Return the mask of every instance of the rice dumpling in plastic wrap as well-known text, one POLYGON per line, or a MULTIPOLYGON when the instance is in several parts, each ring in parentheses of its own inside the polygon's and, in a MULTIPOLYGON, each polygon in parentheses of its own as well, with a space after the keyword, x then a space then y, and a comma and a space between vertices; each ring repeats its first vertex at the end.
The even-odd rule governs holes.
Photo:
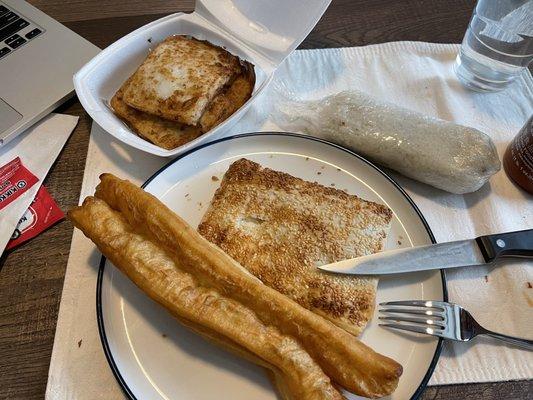
POLYGON ((496 149, 491 139, 479 130, 424 115, 387 102, 380 101, 362 92, 353 90, 341 92, 315 101, 293 101, 289 100, 279 103, 277 112, 274 113, 275 123, 285 130, 302 132, 334 142, 348 148, 372 161, 401 173, 406 176, 452 193, 461 194, 475 191, 485 184, 492 175, 499 171, 501 166, 496 149))

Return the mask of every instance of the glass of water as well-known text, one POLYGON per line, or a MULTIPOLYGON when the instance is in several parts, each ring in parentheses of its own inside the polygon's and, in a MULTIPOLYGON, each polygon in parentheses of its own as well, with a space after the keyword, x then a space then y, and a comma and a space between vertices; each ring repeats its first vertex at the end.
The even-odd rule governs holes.
POLYGON ((467 87, 480 91, 497 91, 503 89, 526 69, 533 58, 533 0, 478 0, 454 66, 457 77, 467 87))

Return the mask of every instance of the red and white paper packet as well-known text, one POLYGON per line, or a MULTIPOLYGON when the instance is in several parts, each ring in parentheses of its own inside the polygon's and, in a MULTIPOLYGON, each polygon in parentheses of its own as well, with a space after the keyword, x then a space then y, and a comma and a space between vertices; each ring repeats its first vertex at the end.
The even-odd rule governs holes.
MULTIPOLYGON (((59 114, 51 114, 20 135, 16 138, 3 146, 0 151, 0 168, 11 163, 14 159, 19 158, 19 162, 37 178, 38 183, 26 187, 16 198, 7 202, 3 200, 4 204, 0 210, 0 254, 3 252, 20 220, 34 199, 42 183, 76 125, 79 117, 59 114)), ((14 198, 12 194, 8 197, 14 198)))
POLYGON ((0 167, 0 224, 2 235, 10 235, 10 240, 7 245, 6 250, 12 248, 34 237, 63 218, 64 215, 48 192, 44 186, 40 186, 29 208, 20 216, 21 210, 17 202, 24 200, 27 196, 32 195, 29 191, 34 185, 38 185, 39 179, 24 166, 19 157, 14 159, 0 167), (15 228, 12 221, 19 221, 15 228))

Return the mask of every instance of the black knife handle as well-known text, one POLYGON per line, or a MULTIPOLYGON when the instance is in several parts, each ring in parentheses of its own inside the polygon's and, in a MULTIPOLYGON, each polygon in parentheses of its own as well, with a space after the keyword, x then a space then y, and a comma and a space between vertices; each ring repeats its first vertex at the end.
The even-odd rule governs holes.
POLYGON ((476 240, 487 263, 491 262, 500 257, 518 257, 533 258, 533 229, 529 229, 520 231, 489 235, 476 238, 476 240))

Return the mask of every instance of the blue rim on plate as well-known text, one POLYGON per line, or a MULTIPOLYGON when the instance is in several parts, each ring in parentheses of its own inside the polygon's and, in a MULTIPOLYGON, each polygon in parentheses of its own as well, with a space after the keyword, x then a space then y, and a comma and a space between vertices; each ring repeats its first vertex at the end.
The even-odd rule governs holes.
MULTIPOLYGON (((245 137, 262 136, 285 136, 296 137, 308 140, 316 141, 341 150, 357 158, 377 171, 389 181, 407 200, 415 211, 422 222, 433 244, 437 242, 425 218, 414 202, 401 186, 388 175, 375 165, 361 156, 354 152, 341 146, 320 138, 300 134, 285 132, 256 132, 236 135, 231 136, 205 143, 182 154, 169 162, 161 168, 145 181, 141 187, 144 189, 147 185, 161 173, 175 163, 193 153, 203 148, 222 142, 238 139, 245 137)), ((103 275, 106 263, 106 259, 103 255, 100 262, 97 281, 96 300, 96 307, 98 330, 106 358, 111 368, 112 372, 122 389, 129 399, 134 400, 138 400, 131 390, 120 372, 111 352, 107 338, 103 319, 102 302, 102 289, 103 275)), ((443 339, 439 337, 433 358, 425 375, 417 389, 410 400, 417 400, 425 389, 430 378, 433 373, 441 353, 443 343, 443 339)), ((443 301, 448 301, 448 297, 446 281, 445 271, 441 269, 441 275, 443 295, 443 301)))

